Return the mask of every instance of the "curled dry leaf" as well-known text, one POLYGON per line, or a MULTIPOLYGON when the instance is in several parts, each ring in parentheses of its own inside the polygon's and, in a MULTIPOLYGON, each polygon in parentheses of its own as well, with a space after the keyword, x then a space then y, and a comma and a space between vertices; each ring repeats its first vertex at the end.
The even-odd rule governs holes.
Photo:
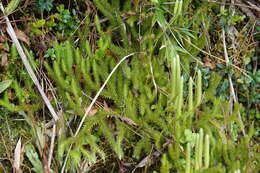
POLYGON ((28 36, 22 31, 18 29, 15 30, 15 31, 17 38, 25 43, 26 43, 29 47, 30 43, 28 36))

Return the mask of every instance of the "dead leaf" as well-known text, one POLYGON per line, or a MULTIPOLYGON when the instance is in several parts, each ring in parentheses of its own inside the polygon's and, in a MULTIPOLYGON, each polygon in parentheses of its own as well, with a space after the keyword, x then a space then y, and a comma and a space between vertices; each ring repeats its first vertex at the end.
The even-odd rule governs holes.
POLYGON ((20 173, 23 171, 20 169, 21 163, 21 138, 20 138, 17 143, 14 154, 14 161, 13 166, 15 169, 16 173, 20 173))
POLYGON ((210 61, 208 57, 205 57, 204 60, 205 61, 204 66, 209 67, 207 68, 214 69, 215 68, 215 64, 210 61))
POLYGON ((7 38, 1 35, 0 36, 0 43, 2 43, 8 40, 7 39, 7 38))
POLYGON ((24 42, 25 42, 29 47, 30 43, 28 36, 22 31, 18 29, 16 29, 15 32, 18 39, 24 42))
MULTIPOLYGON (((89 112, 88 115, 89 116, 93 116, 97 113, 97 109, 93 107, 92 107, 89 112)), ((84 109, 86 110, 85 111, 89 108, 88 107, 84 109)))
POLYGON ((8 64, 8 58, 7 53, 2 53, 4 54, 0 55, 2 57, 1 60, 1 66, 6 67, 8 64))

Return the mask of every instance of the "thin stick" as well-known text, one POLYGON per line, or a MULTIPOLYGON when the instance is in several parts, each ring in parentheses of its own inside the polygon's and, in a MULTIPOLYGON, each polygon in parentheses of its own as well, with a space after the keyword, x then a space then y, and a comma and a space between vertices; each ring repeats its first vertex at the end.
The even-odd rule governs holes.
POLYGON ((56 133, 56 126, 54 123, 52 132, 51 143, 49 152, 48 161, 48 167, 50 170, 52 158, 54 148, 54 144, 56 133))
POLYGON ((64 163, 61 170, 61 173, 64 173, 65 168, 68 158, 70 152, 72 147, 72 144, 71 144, 68 150, 68 152, 65 159, 64 163))
MULTIPOLYGON (((34 72, 19 42, 12 26, 7 16, 5 15, 4 17, 6 21, 7 27, 6 29, 9 35, 14 43, 19 54, 26 69, 29 75, 38 89, 43 99, 51 114, 54 120, 57 121, 59 118, 56 113, 49 100, 45 94, 34 72)), ((3 13, 4 13, 4 8, 1 2, 0 3, 0 7, 3 13)))

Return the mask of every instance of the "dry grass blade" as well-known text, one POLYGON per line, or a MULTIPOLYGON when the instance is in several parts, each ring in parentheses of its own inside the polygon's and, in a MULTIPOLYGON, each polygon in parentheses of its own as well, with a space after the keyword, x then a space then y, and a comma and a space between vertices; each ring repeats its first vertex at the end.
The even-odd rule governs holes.
POLYGON ((48 167, 50 170, 52 158, 54 147, 55 138, 56 134, 56 126, 54 123, 53 127, 51 139, 51 143, 49 152, 48 161, 48 167))
MULTIPOLYGON (((32 68, 25 54, 23 49, 20 44, 13 28, 7 16, 4 16, 4 17, 6 21, 7 27, 6 29, 9 35, 14 43, 21 58, 26 68, 26 69, 34 83, 37 87, 42 97, 50 112, 54 120, 57 121, 59 118, 56 113, 49 100, 43 90, 32 68)), ((2 4, 3 3, 0 3, 0 7, 3 13, 4 13, 4 8, 2 4)))
POLYGON ((14 153, 14 161, 13 166, 15 170, 16 173, 20 173, 22 172, 20 168, 21 164, 21 138, 20 138, 17 143, 14 153))

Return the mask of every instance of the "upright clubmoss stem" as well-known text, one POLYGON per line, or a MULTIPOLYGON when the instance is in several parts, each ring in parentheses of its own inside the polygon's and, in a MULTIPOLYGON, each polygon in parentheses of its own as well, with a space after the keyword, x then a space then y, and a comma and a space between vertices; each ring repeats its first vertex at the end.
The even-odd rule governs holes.
POLYGON ((179 89, 178 94, 179 92, 177 99, 178 99, 177 104, 177 118, 180 118, 182 110, 183 100, 183 77, 181 77, 179 87, 179 89))
POLYGON ((190 160, 191 154, 191 150, 190 143, 188 143, 187 145, 186 152, 187 150, 186 157, 186 166, 185 173, 190 173, 190 169, 191 165, 190 160))
POLYGON ((176 71, 175 74, 176 72, 176 76, 175 80, 176 78, 175 85, 176 85, 175 90, 175 96, 180 94, 179 91, 180 91, 180 87, 181 73, 180 64, 180 60, 178 54, 176 54, 176 65, 175 63, 176 67, 176 71))
POLYGON ((205 168, 208 168, 209 167, 210 157, 209 148, 210 146, 209 135, 206 135, 205 138, 205 145, 204 160, 205 168))
POLYGON ((199 134, 196 134, 196 138, 195 149, 195 170, 199 170, 199 134))
POLYGON ((203 142, 204 136, 203 129, 200 129, 199 136, 199 158, 198 156, 199 160, 198 159, 199 163, 199 168, 202 168, 202 164, 203 150, 203 142))
POLYGON ((202 71, 198 70, 198 73, 196 85, 196 106, 197 108, 200 104, 202 99, 202 77, 201 72, 202 71))
POLYGON ((66 67, 68 71, 69 74, 73 74, 72 68, 73 64, 73 52, 71 46, 71 44, 68 40, 65 45, 66 51, 65 49, 66 55, 65 53, 65 58, 66 62, 65 60, 66 67))
POLYGON ((175 91, 176 91, 175 87, 176 89, 176 69, 175 71, 176 67, 176 58, 174 58, 172 59, 171 68, 171 72, 172 70, 171 77, 171 96, 170 100, 172 101, 176 94, 175 91))
POLYGON ((189 83, 189 88, 188 103, 188 110, 190 113, 193 109, 193 85, 192 87, 193 82, 191 77, 190 76, 189 83))

